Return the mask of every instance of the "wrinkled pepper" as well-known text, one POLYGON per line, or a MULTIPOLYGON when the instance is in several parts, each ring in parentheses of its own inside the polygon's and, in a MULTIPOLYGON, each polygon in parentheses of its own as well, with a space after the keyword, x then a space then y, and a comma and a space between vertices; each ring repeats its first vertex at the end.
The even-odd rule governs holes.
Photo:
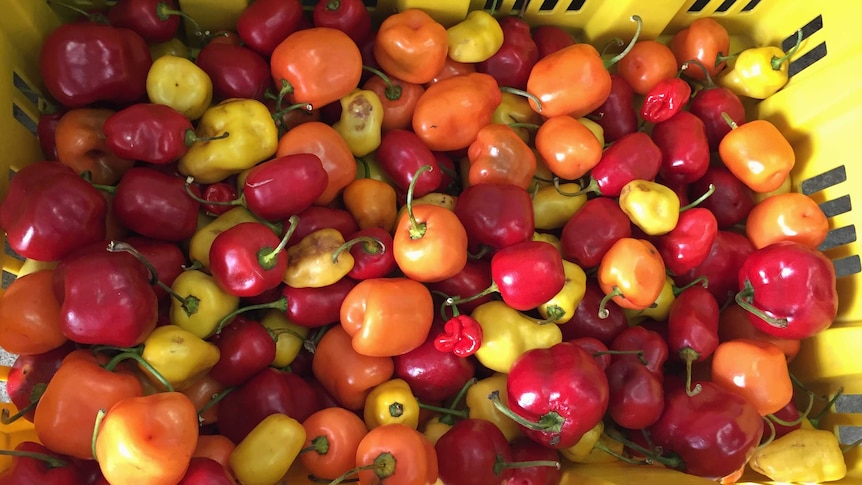
POLYGON ((562 334, 558 326, 553 324, 542 324, 510 307, 501 301, 492 301, 479 306, 470 315, 479 322, 482 328, 483 336, 482 344, 475 355, 483 365, 497 372, 508 373, 514 362, 527 350, 541 348, 548 348, 562 341, 562 334))
POLYGON ((358 89, 340 99, 341 111, 341 118, 333 124, 333 128, 341 135, 355 157, 363 157, 376 150, 381 143, 381 131, 384 113, 382 104, 378 96, 374 91, 358 89))
POLYGON ((226 138, 212 140, 195 144, 188 151, 179 161, 179 171, 185 175, 194 177, 197 182, 207 184, 221 181, 231 175, 252 167, 275 154, 278 146, 278 130, 268 108, 261 102, 251 99, 229 99, 207 109, 199 121, 196 132, 198 137, 212 137, 229 133, 226 138))
POLYGON ((418 400, 414 396, 408 383, 402 379, 393 379, 380 384, 372 389, 366 397, 363 413, 365 423, 369 430, 386 424, 399 423, 417 429, 419 422, 419 415, 420 409, 418 400))
POLYGON ((328 286, 335 283, 348 274, 353 267, 355 260, 349 251, 342 251, 336 255, 336 251, 345 243, 344 238, 338 230, 331 228, 324 228, 313 232, 294 245, 287 249, 288 265, 282 279, 285 284, 295 288, 318 288, 328 286))

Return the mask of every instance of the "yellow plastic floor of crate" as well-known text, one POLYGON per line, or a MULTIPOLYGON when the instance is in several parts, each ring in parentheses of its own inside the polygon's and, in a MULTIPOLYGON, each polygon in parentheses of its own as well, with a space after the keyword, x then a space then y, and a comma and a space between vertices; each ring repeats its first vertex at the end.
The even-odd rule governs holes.
MULTIPOLYGON (((791 81, 782 91, 766 100, 751 104, 750 116, 766 119, 776 124, 792 142, 798 160, 793 175, 793 190, 808 194, 820 203, 830 222, 831 233, 822 248, 833 260, 839 275, 840 311, 832 328, 805 342, 792 369, 815 392, 832 395, 840 388, 845 392, 822 425, 835 431, 844 444, 862 438, 862 362, 857 351, 862 342, 862 278, 856 229, 861 217, 851 200, 862 179, 862 163, 857 158, 862 149, 862 84, 862 36, 855 35, 862 1, 764 0, 532 0, 524 10, 524 18, 533 25, 556 24, 577 31, 584 40, 601 44, 613 37, 630 38, 635 28, 628 18, 634 13, 644 18, 643 38, 666 38, 701 17, 714 17, 731 32, 733 48, 767 45, 792 46, 797 29, 802 29, 803 42, 790 64, 791 81)), ((61 22, 57 14, 42 0, 6 0, 0 22, 0 126, 1 166, 14 171, 41 158, 34 132, 38 115, 38 100, 30 91, 41 90, 37 60, 41 39, 61 22)), ((569 468, 564 483, 612 485, 708 483, 701 479, 642 467, 620 466, 593 466, 569 468)), ((378 19, 398 9, 419 6, 449 26, 462 18, 468 10, 486 7, 484 0, 369 0, 371 10, 378 19)), ((247 0, 179 0, 180 7, 199 20, 205 29, 231 28, 247 0)), ((862 483, 862 452, 857 448, 847 453, 848 477, 841 484, 862 483)), ((498 14, 520 11, 524 0, 499 0, 498 14)), ((7 253, 1 266, 13 276, 22 264, 7 253)), ((0 195, 7 191, 8 177, 1 177, 0 195)))

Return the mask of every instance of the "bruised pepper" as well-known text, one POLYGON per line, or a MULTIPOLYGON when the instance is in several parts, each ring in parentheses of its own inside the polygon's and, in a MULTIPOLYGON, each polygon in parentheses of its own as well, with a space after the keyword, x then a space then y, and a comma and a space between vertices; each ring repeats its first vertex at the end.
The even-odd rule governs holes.
POLYGON ((352 154, 356 157, 363 157, 376 150, 380 144, 384 111, 382 104, 378 96, 374 91, 357 89, 348 95, 340 99, 341 110, 341 117, 332 127, 340 134, 347 144, 352 154))
POLYGON ((332 285, 347 275, 353 267, 355 260, 348 250, 335 253, 345 242, 343 237, 338 230, 331 228, 323 228, 306 236, 298 243, 288 248, 288 265, 282 279, 285 284, 294 288, 318 288, 332 285))
POLYGON ((198 183, 209 184, 221 181, 229 176, 250 168, 274 155, 278 147, 278 130, 268 108, 261 102, 251 99, 228 99, 206 110, 199 122, 196 132, 198 137, 214 137, 229 133, 226 138, 212 140, 195 144, 188 151, 179 161, 179 170, 182 174, 193 177, 198 183))

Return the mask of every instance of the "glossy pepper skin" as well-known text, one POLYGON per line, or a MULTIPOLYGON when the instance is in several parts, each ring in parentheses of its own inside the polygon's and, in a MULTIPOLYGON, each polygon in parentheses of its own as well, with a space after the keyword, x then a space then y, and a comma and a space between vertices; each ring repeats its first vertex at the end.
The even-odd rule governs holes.
POLYGON ((838 307, 835 270, 833 264, 822 252, 794 242, 778 242, 753 252, 746 257, 738 273, 739 293, 736 298, 747 309, 753 307, 761 311, 768 321, 753 313, 748 314, 753 325, 768 334, 785 338, 804 339, 829 327, 836 316, 838 307))
POLYGON ((794 149, 775 125, 766 120, 757 119, 740 126, 732 121, 728 123, 732 129, 722 140, 719 145, 719 155, 726 166, 734 175, 752 190, 756 192, 770 192, 779 188, 795 165, 796 159, 794 149))
POLYGON ((621 76, 617 74, 611 74, 611 91, 604 103, 591 113, 598 124, 602 126, 606 142, 614 142, 623 136, 638 131, 638 115, 634 107, 634 91, 630 84, 621 76))
POLYGON ((238 480, 242 483, 250 485, 262 485, 272 483, 281 479, 288 471, 296 459, 306 439, 306 433, 300 421, 283 414, 277 413, 267 417, 260 423, 240 442, 230 455, 230 466, 238 480), (272 442, 277 440, 282 446, 272 447, 272 442))
POLYGON ((34 485, 38 484, 51 485, 72 485, 84 482, 79 468, 65 459, 61 455, 50 450, 43 445, 32 441, 25 441, 15 445, 15 451, 43 454, 56 460, 50 463, 41 459, 25 456, 19 456, 12 458, 12 464, 0 474, 0 485, 34 485))
POLYGON ((812 429, 797 429, 754 452, 748 464, 753 470, 779 482, 805 482, 820 483, 840 480, 847 475, 847 465, 840 445, 834 432, 828 430, 812 429))
POLYGON ((594 184, 600 194, 613 197, 619 196, 621 189, 628 183, 635 179, 648 180, 653 180, 660 171, 662 156, 661 150, 655 143, 650 136, 642 132, 635 132, 620 138, 604 151, 600 160, 591 172, 591 186, 594 184))
POLYGON ((665 411, 660 419, 648 429, 655 445, 661 446, 663 450, 677 454, 683 462, 680 466, 688 473, 702 477, 719 478, 729 475, 744 465, 762 437, 764 424, 756 408, 743 398, 723 389, 711 382, 700 382, 702 390, 690 398, 681 383, 667 383, 665 395, 665 411))
MULTIPOLYGON (((708 76, 714 76, 726 67, 726 62, 718 57, 729 55, 730 42, 728 32, 722 24, 710 17, 704 17, 694 21, 687 28, 680 31, 673 36, 669 45, 675 57, 680 68, 688 61, 694 59, 701 62, 706 68, 708 76)), ((686 75, 696 80, 700 81, 705 79, 705 72, 697 69, 686 70, 686 75)))
POLYGON ((78 248, 103 239, 106 233, 105 219, 107 212, 107 203, 100 193, 70 168, 57 162, 38 162, 21 169, 12 179, 5 197, 0 205, 0 221, 10 247, 23 257, 41 261, 56 261, 78 248))
POLYGON ((532 439, 547 446, 558 449, 571 447, 601 420, 607 410, 609 398, 608 382, 604 372, 592 356, 582 348, 564 341, 547 349, 538 349, 527 351, 514 363, 507 379, 507 390, 510 409, 516 414, 530 421, 554 423, 544 431, 524 429, 525 434, 532 439))
POLYGON ((358 46, 362 46, 372 38, 372 19, 364 3, 360 0, 318 0, 312 12, 312 21, 315 26, 333 28, 345 32, 358 46))
POLYGON ((670 183, 688 184, 700 179, 706 172, 709 166, 710 158, 709 140, 704 123, 700 118, 688 111, 680 111, 668 119, 655 125, 652 132, 652 139, 662 152, 662 164, 659 172, 663 179, 670 183))
POLYGON ((138 103, 115 113, 106 120, 103 129, 106 143, 113 152, 122 158, 130 160, 136 160, 159 165, 167 164, 177 160, 185 154, 196 138, 193 127, 189 119, 169 106, 158 104, 138 103))
POLYGON ((618 240, 632 235, 632 223, 616 201, 608 197, 597 197, 587 201, 569 220, 563 228, 561 236, 562 253, 565 258, 585 268, 593 268, 598 266, 607 250, 618 240))
POLYGON ((456 357, 465 358, 473 354, 480 348, 483 338, 482 328, 478 322, 470 316, 464 315, 458 315, 446 321, 443 332, 436 337, 434 341, 434 346, 438 351, 445 352, 452 352, 456 357))
POLYGON ((121 224, 141 235, 163 241, 178 242, 192 237, 197 230, 198 216, 200 203, 192 198, 185 192, 183 179, 150 167, 134 167, 125 173, 117 186, 113 200, 113 212, 121 224))
POLYGON ((286 220, 309 208, 325 190, 328 184, 329 177, 319 157, 309 153, 303 153, 277 157, 256 165, 249 170, 243 182, 242 194, 246 207, 257 216, 268 221, 286 220), (284 185, 288 180, 291 184, 288 190, 284 185))
POLYGON ((530 195, 526 190, 513 184, 479 184, 466 187, 459 196, 454 211, 466 229, 471 249, 476 250, 483 245, 498 249, 531 240, 534 229, 534 217, 530 195))
POLYGON ((527 241, 501 249, 494 254, 491 261, 491 276, 505 303, 518 310, 527 311, 535 308, 551 299, 564 287, 566 277, 561 255, 557 249, 549 243, 541 241, 527 241), (541 281, 532 280, 531 274, 540 274, 544 276, 541 281))
POLYGON ((196 64, 208 74, 213 83, 213 97, 217 100, 222 100, 234 98, 243 98, 254 99, 262 101, 266 90, 272 83, 269 67, 265 59, 250 48, 240 45, 221 42, 210 42, 203 47, 196 58, 196 64))
POLYGON ((385 72, 410 83, 421 84, 430 82, 442 69, 448 56, 448 36, 445 28, 422 10, 417 8, 409 8, 387 17, 380 25, 373 46, 374 57, 385 72))
POLYGON ((401 379, 396 378, 380 384, 370 391, 367 396, 363 411, 365 423, 369 430, 388 424, 396 423, 405 425, 414 429, 418 428, 420 408, 419 404, 407 382, 401 379))
POLYGON ((131 30, 86 22, 62 24, 48 35, 42 45, 39 55, 40 74, 50 95, 68 108, 83 107, 101 101, 120 105, 133 103, 144 97, 146 90, 146 77, 152 62, 147 45, 142 37, 131 30))
POLYGON ((547 324, 543 325, 515 310, 501 301, 492 301, 479 306, 472 312, 471 317, 477 321, 482 331, 482 339, 481 344, 476 352, 476 358, 482 365, 497 372, 508 373, 516 361, 525 351, 538 348, 548 348, 562 341, 562 335, 558 326, 553 324, 547 324))
POLYGON ((254 222, 245 222, 232 227, 216 236, 210 250, 210 272, 218 285, 228 293, 241 297, 257 296, 279 285, 288 265, 288 256, 279 245, 279 237, 268 227, 263 224, 254 222))
POLYGON ((707 209, 699 207, 694 207, 680 213, 676 226, 668 233, 659 237, 656 242, 656 246, 659 251, 666 266, 673 274, 680 275, 688 272, 702 263, 707 257, 718 232, 718 224, 712 212, 707 209))
POLYGON ((242 12, 237 20, 236 31, 244 44, 262 56, 269 57, 281 41, 294 32, 300 27, 303 14, 301 2, 297 0, 261 0, 248 5, 242 12))
POLYGON ((154 44, 166 42, 175 37, 181 21, 179 16, 165 12, 165 10, 176 10, 176 0, 121 0, 108 10, 107 18, 111 26, 124 28, 135 31, 149 44, 154 44))
POLYGON ((677 77, 662 80, 649 90, 645 96, 644 103, 641 109, 641 116, 645 121, 653 123, 659 123, 668 119, 680 112, 688 102, 691 94, 691 87, 687 82, 677 77))
POLYGON ((449 47, 448 52, 449 58, 457 62, 466 63, 478 63, 486 60, 496 53, 502 45, 504 40, 504 33, 499 23, 493 15, 483 10, 472 10, 464 20, 447 29, 447 34, 449 47))
POLYGON ((780 47, 772 46, 756 47, 743 50, 735 58, 731 67, 719 77, 718 83, 734 91, 738 95, 756 99, 764 99, 776 93, 788 83, 789 60, 797 51, 803 34, 799 30, 797 43, 787 54, 780 47))
POLYGON ((489 124, 478 131, 476 140, 468 148, 468 157, 470 164, 468 179, 470 185, 489 184, 503 184, 510 183, 526 189, 531 185, 536 169, 536 156, 529 146, 522 140, 514 129, 504 124, 489 124))
POLYGON ((477 64, 476 68, 477 72, 487 73, 493 76, 501 86, 506 86, 519 89, 525 89, 531 69, 539 59, 539 50, 531 34, 529 24, 522 19, 514 16, 508 16, 499 20, 499 25, 502 30, 502 43, 499 49, 493 55, 477 64))

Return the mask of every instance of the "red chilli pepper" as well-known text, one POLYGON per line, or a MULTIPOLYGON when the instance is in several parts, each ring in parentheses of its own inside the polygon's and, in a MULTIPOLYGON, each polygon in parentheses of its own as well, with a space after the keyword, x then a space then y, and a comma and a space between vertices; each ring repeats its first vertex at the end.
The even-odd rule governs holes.
POLYGON ((479 348, 481 344, 483 335, 481 326, 475 319, 467 315, 456 315, 445 323, 444 328, 444 332, 437 336, 434 342, 435 348, 441 352, 451 352, 455 355, 462 358, 467 357, 475 353, 479 348))
POLYGON ((660 81, 649 91, 645 97, 641 112, 642 118, 648 122, 657 123, 667 120, 680 111, 688 102, 691 95, 691 87, 687 82, 678 77, 674 77, 660 81))

